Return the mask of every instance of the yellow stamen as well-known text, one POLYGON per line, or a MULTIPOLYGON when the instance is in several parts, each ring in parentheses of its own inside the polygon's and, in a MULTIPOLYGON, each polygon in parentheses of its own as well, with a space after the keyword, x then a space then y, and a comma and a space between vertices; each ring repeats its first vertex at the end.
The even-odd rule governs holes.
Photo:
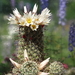
POLYGON ((32 25, 32 28, 35 29, 36 27, 36 25, 32 25))
POLYGON ((39 21, 39 19, 35 19, 35 21, 39 21))
POLYGON ((24 22, 19 23, 22 25, 24 25, 24 22))
POLYGON ((29 17, 27 20, 28 23, 31 23, 32 21, 29 17))

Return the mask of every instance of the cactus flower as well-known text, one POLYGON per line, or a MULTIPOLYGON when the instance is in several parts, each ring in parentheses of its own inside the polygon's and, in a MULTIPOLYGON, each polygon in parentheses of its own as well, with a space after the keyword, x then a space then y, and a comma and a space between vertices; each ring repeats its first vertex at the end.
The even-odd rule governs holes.
POLYGON ((48 8, 43 9, 40 14, 37 14, 38 5, 36 5, 36 4, 34 5, 33 10, 28 12, 26 6, 24 6, 24 15, 20 15, 20 13, 18 11, 17 8, 13 10, 13 14, 10 15, 10 17, 8 19, 9 20, 9 24, 17 24, 21 26, 24 26, 24 27, 27 26, 27 27, 30 27, 33 31, 36 31, 39 28, 39 25, 48 25, 50 22, 51 19, 50 19, 51 13, 50 13, 50 10, 48 8), (14 14, 14 15, 13 15, 14 14))

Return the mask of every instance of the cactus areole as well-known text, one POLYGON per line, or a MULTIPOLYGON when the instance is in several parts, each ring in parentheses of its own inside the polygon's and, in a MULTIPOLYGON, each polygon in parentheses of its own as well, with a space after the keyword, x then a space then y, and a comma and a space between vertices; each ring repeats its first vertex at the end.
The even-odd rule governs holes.
POLYGON ((39 72, 38 66, 36 62, 30 61, 26 61, 28 62, 25 62, 21 65, 20 70, 21 74, 24 75, 37 75, 39 72))
POLYGON ((48 58, 39 64, 33 61, 29 60, 28 55, 26 50, 24 50, 24 60, 26 61, 21 64, 18 64, 18 63, 14 61, 10 58, 10 60, 14 66, 15 66, 17 70, 15 74, 16 75, 17 75, 18 72, 18 75, 48 75, 49 73, 42 72, 39 70, 41 70, 46 66, 49 61, 50 58, 48 58))

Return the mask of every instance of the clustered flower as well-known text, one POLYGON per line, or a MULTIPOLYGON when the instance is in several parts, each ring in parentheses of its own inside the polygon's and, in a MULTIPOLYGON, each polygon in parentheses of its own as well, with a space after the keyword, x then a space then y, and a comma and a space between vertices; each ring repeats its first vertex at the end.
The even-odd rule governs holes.
POLYGON ((75 24, 73 22, 70 27, 69 36, 69 51, 73 51, 75 46, 75 24))
POLYGON ((17 8, 13 10, 13 14, 9 14, 12 15, 7 19, 9 20, 9 24, 17 24, 21 26, 25 26, 24 27, 26 26, 29 27, 34 31, 35 30, 36 31, 38 27, 39 29, 39 25, 48 25, 51 19, 50 18, 51 14, 49 9, 47 8, 43 9, 41 13, 42 14, 37 14, 37 12, 38 6, 35 4, 32 11, 28 12, 26 6, 24 6, 24 15, 22 15, 18 12, 17 8))
POLYGON ((65 18, 66 14, 66 6, 67 0, 60 0, 59 5, 59 24, 63 25, 64 27, 66 20, 65 18))

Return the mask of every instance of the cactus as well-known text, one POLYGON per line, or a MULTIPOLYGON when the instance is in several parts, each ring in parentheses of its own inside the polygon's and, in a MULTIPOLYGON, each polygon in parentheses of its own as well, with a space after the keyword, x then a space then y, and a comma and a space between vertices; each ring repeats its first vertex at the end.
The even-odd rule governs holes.
POLYGON ((24 63, 23 63, 20 68, 20 71, 22 75, 26 74, 27 75, 37 75, 39 71, 37 63, 32 61, 28 61, 24 63))
MULTIPOLYGON (((18 60, 16 59, 17 62, 13 61, 10 57, 10 60, 15 67, 13 68, 11 73, 5 74, 8 75, 48 75, 50 73, 50 74, 51 75, 59 75, 63 74, 64 70, 62 63, 56 61, 48 65, 48 67, 44 70, 45 67, 49 61, 49 58, 45 60, 44 59, 44 53, 43 48, 44 50, 43 37, 43 26, 48 24, 49 23, 51 19, 50 18, 51 14, 49 9, 47 8, 46 8, 43 10, 42 10, 41 14, 36 15, 38 14, 36 13, 37 11, 38 6, 35 3, 33 10, 29 12, 27 10, 26 6, 24 6, 24 15, 20 15, 20 14, 17 9, 17 7, 14 11, 13 9, 13 14, 11 14, 11 16, 7 19, 9 20, 9 24, 15 24, 19 25, 19 32, 18 49, 17 54, 18 60), (44 71, 46 72, 42 72, 40 71, 44 71), (47 72, 46 71, 49 72, 49 73, 45 73, 47 72), (26 53, 28 52, 28 54, 26 53), (27 52, 26 51, 27 49, 27 52), (44 62, 41 62, 42 61, 44 62), (18 64, 19 63, 21 64, 18 64)), ((71 69, 69 70, 64 74, 68 75, 72 75, 75 74, 75 69, 71 69)))
POLYGON ((44 56, 44 52, 43 49, 44 51, 43 40, 43 30, 42 26, 38 26, 40 27, 36 30, 38 31, 33 31, 28 27, 19 26, 19 40, 18 47, 19 47, 17 52, 18 52, 18 56, 19 56, 19 52, 18 51, 21 50, 22 50, 22 54, 23 54, 23 50, 26 49, 31 59, 32 56, 33 58, 35 54, 36 59, 32 59, 35 61, 40 61, 44 60, 44 57, 41 56, 44 56), (38 58, 39 56, 39 60, 38 58), (37 34, 37 35, 36 36, 36 34, 37 34), (41 55, 38 55, 39 54, 41 55), (36 56, 37 56, 37 57, 36 58, 36 56))
POLYGON ((9 24, 15 24, 19 25, 19 31, 18 46, 18 50, 16 51, 18 59, 17 58, 14 62, 11 58, 10 60, 15 67, 12 69, 12 74, 17 75, 46 75, 50 73, 41 72, 41 70, 43 70, 46 65, 49 61, 49 58, 45 60, 44 59, 44 51, 43 36, 43 27, 44 25, 48 25, 50 21, 50 18, 51 14, 49 9, 47 8, 44 9, 41 13, 42 14, 37 14, 37 10, 38 6, 35 4, 32 11, 28 12, 26 6, 24 6, 24 15, 22 15, 18 12, 17 7, 14 11, 13 9, 13 14, 11 14, 11 16, 7 19, 9 20, 9 24), (27 49, 28 55, 26 52, 27 49), (19 62, 21 64, 18 64, 19 62), (23 56, 24 53, 24 58, 23 56), (18 63, 16 63, 17 61, 18 63))
POLYGON ((64 72, 64 68, 62 64, 62 63, 55 61, 49 65, 49 73, 55 75, 60 75, 64 72))
MULTIPOLYGON (((22 52, 26 49, 29 54, 30 59, 32 57, 33 59, 35 55, 35 58, 37 55, 37 59, 36 57, 35 61, 40 61, 44 60, 44 53, 43 49, 44 51, 43 38, 43 26, 48 24, 50 22, 50 18, 49 18, 51 15, 50 10, 47 8, 46 8, 41 12, 42 13, 37 15, 37 12, 36 14, 38 6, 35 4, 32 11, 28 12, 26 6, 24 6, 24 15, 20 15, 20 14, 17 9, 17 7, 14 11, 13 9, 13 14, 11 14, 11 16, 7 19, 9 20, 9 24, 15 24, 19 25, 19 39, 18 50, 19 52, 17 52, 18 54, 19 59, 20 57, 20 51, 19 50, 23 50, 22 51, 21 53, 24 54, 22 52), (38 58, 39 56, 39 60, 38 58)), ((21 61, 19 60, 21 63, 22 61, 21 59, 21 61)))
MULTIPOLYGON (((31 44, 26 45, 25 48, 26 49, 28 53, 29 59, 37 62, 38 61, 42 61, 41 57, 42 59, 41 53, 38 49, 38 48, 34 43, 28 42, 31 44), (36 58, 35 59, 35 57, 36 57, 36 58)), ((23 51, 22 50, 18 50, 17 52, 17 56, 19 59, 18 63, 19 62, 20 63, 21 61, 22 63, 24 59, 23 55, 23 51)))
MULTIPOLYGON (((18 42, 19 45, 18 46, 17 56, 20 59, 19 62, 23 62, 23 50, 26 49, 28 53, 29 58, 32 59, 33 61, 42 61, 42 53, 39 51, 40 46, 38 47, 38 45, 35 45, 35 43, 32 42, 31 40, 29 40, 29 35, 30 37, 34 35, 32 33, 31 36, 30 36, 30 32, 29 34, 28 37, 27 36, 25 36, 25 34, 23 34, 24 33, 24 27, 20 27, 20 30, 19 31, 21 33, 19 34, 19 42, 18 42), (27 37, 25 38, 25 37, 27 37), (36 58, 35 57, 36 57, 36 58), (35 58, 35 59, 34 59, 35 58)), ((25 32, 28 34, 28 32, 26 32, 27 30, 25 32)), ((26 29, 26 28, 25 29, 26 29)), ((29 29, 29 28, 28 28, 29 29)), ((42 48, 43 49, 43 48, 42 48)))
POLYGON ((39 62, 35 63, 37 62, 33 61, 29 60, 29 59, 26 49, 24 52, 24 62, 21 64, 19 64, 14 61, 10 58, 10 60, 15 67, 14 69, 13 67, 12 73, 16 75, 44 75, 42 74, 47 75, 50 73, 41 72, 40 70, 44 69, 44 68, 47 64, 49 62, 49 58, 45 60, 39 64, 39 62))

